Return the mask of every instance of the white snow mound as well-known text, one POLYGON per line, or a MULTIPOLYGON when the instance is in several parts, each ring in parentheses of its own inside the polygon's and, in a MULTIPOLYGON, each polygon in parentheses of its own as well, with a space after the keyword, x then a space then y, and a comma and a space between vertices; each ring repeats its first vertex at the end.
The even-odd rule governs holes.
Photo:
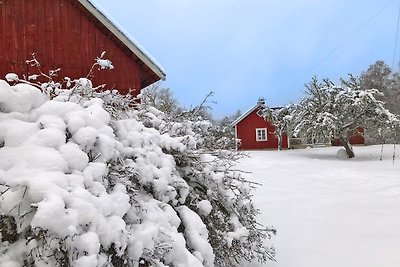
MULTIPOLYGON (((102 100, 96 99, 74 103, 65 101, 66 97, 60 96, 51 100, 38 89, 25 83, 12 86, 0 79, 0 193, 0 218, 14 218, 21 240, 14 243, 0 241, 0 266, 24 266, 24 261, 28 258, 38 266, 56 266, 55 258, 62 257, 61 251, 67 252, 76 266, 104 266, 108 259, 106 252, 112 250, 120 257, 127 256, 135 267, 143 259, 155 259, 154 254, 162 252, 165 263, 171 266, 213 266, 214 254, 207 240, 208 232, 198 215, 187 208, 178 209, 188 227, 194 221, 198 226, 186 229, 195 252, 190 252, 182 233, 177 232, 181 221, 175 208, 184 203, 188 194, 188 186, 176 170, 176 164, 172 156, 165 154, 163 150, 184 150, 186 146, 182 144, 182 138, 175 138, 146 127, 134 118, 112 121, 109 113, 104 109, 102 100), (152 188, 154 196, 144 193, 140 187, 152 188), (35 236, 29 243, 25 243, 24 235, 35 236)), ((204 203, 199 208, 206 214, 210 212, 210 206, 204 203)), ((153 262, 158 266, 165 266, 160 262, 153 262)))

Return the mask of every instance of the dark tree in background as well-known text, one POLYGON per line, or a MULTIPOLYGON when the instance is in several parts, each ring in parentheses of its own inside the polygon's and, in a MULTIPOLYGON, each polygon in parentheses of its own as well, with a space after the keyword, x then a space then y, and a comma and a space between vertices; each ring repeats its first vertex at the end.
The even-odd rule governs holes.
POLYGON ((400 73, 392 70, 384 61, 380 60, 369 66, 369 67, 366 71, 362 72, 360 77, 361 83, 361 88, 376 89, 385 95, 379 100, 384 100, 387 104, 387 108, 392 112, 400 116, 400 73))

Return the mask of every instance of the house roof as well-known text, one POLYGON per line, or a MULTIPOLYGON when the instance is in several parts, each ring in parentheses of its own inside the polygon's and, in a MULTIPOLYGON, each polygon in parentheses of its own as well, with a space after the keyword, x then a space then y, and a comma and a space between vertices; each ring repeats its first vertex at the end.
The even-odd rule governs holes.
MULTIPOLYGON (((268 107, 265 104, 265 102, 260 103, 259 101, 255 106, 251 108, 231 123, 231 127, 233 127, 235 126, 245 118, 249 115, 255 110, 260 107, 264 108, 268 107)), ((279 107, 275 107, 269 108, 273 110, 284 108, 281 106, 277 106, 279 107)))
POLYGON ((104 11, 92 0, 78 0, 80 4, 84 7, 98 20, 113 34, 129 49, 148 67, 162 80, 165 80, 166 74, 162 67, 139 43, 122 29, 117 23, 113 21, 109 15, 104 11))
POLYGON ((236 125, 250 114, 255 110, 260 107, 261 107, 265 106, 261 104, 258 104, 248 110, 231 123, 231 127, 237 126, 236 125))

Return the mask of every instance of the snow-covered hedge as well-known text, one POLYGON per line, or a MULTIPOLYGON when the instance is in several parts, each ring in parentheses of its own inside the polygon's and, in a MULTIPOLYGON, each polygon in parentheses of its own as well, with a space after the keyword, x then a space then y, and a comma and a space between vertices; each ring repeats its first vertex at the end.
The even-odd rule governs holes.
POLYGON ((90 81, 83 79, 75 81, 75 87, 68 90, 53 90, 49 97, 45 90, 22 82, 11 87, 6 81, 0 80, 0 266, 178 266, 237 266, 239 261, 256 259, 262 262, 273 258, 273 250, 265 247, 262 242, 275 230, 263 228, 257 224, 255 217, 257 213, 251 200, 252 184, 241 178, 240 173, 233 170, 236 153, 224 151, 209 151, 200 148, 210 125, 203 121, 166 121, 162 112, 150 107, 131 108, 134 100, 110 91, 97 93, 92 90, 90 81))

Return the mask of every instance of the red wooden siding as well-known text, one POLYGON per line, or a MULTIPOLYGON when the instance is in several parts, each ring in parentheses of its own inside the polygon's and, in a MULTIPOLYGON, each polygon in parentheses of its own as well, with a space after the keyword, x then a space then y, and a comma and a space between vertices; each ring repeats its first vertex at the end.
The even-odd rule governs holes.
MULTIPOLYGON (((278 149, 278 142, 277 138, 273 135, 275 127, 256 114, 259 109, 256 109, 248 115, 235 126, 236 130, 237 138, 241 140, 241 143, 238 149, 244 149, 242 150, 251 149, 278 149), (267 141, 256 141, 256 128, 267 128, 267 141)), ((287 135, 284 133, 282 147, 284 148, 288 148, 287 135)))
POLYGON ((364 133, 364 128, 358 128, 357 130, 358 132, 350 135, 349 140, 350 144, 356 145, 360 145, 365 144, 364 133))
POLYGON ((76 0, 0 0, 0 79, 4 79, 5 73, 14 72, 22 77, 37 73, 36 69, 26 65, 26 60, 31 58, 31 53, 35 53, 37 58, 41 64, 44 72, 52 69, 61 68, 59 76, 60 80, 66 76, 73 78, 86 77, 96 57, 100 56, 102 51, 106 51, 106 58, 112 61, 115 69, 111 70, 101 70, 95 69, 92 79, 94 85, 107 84, 107 88, 115 88, 124 93, 131 89, 139 93, 140 89, 160 79, 141 61, 141 60, 120 41, 101 23, 76 0))
MULTIPOLYGON (((349 133, 349 140, 350 144, 355 145, 361 145, 365 144, 364 133, 364 128, 359 127, 358 129, 357 127, 357 132, 353 133, 349 133)), ((342 146, 342 145, 339 139, 332 139, 331 144, 334 146, 342 146)))

